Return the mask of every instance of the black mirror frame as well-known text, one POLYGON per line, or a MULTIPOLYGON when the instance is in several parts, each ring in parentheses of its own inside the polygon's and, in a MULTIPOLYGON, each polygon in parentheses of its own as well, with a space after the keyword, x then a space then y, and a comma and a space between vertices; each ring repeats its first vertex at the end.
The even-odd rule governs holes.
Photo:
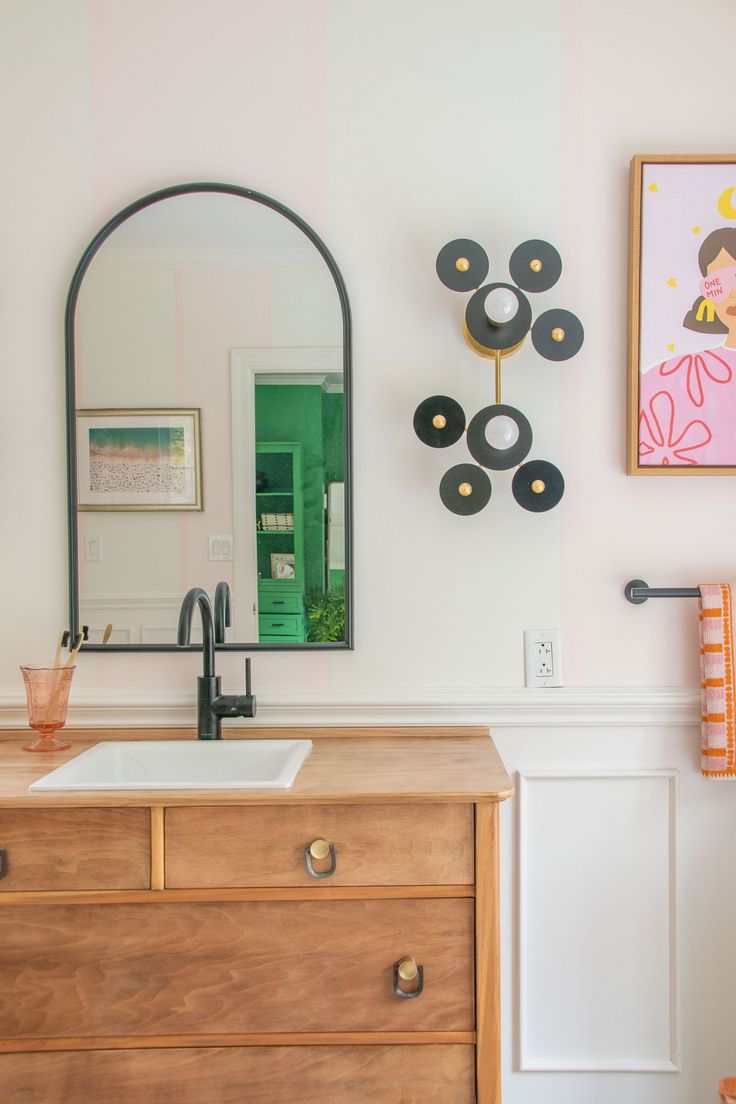
MULTIPOLYGON (((353 477, 352 442, 351 313, 346 287, 338 266, 324 243, 311 227, 289 208, 262 193, 235 185, 209 182, 195 182, 168 187, 146 195, 122 209, 101 228, 84 251, 72 277, 65 309, 65 350, 66 380, 69 592, 71 644, 80 632, 77 512, 77 459, 75 369, 75 311, 82 280, 94 256, 113 231, 134 214, 160 201, 178 196, 204 192, 232 195, 259 203, 286 218, 302 231, 322 256, 335 282, 342 310, 343 326, 344 419, 343 438, 345 469, 345 545, 346 567, 345 599, 346 605, 345 640, 338 642, 272 643, 227 643, 215 645, 220 652, 353 650, 353 477)), ((202 645, 194 644, 183 649, 175 644, 97 644, 84 642, 81 650, 97 652, 157 652, 202 651, 202 645)))

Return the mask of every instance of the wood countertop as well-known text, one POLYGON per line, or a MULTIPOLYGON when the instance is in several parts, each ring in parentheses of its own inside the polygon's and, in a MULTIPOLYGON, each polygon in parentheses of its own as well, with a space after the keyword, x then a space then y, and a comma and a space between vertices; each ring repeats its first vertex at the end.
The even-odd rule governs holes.
POLYGON ((35 754, 21 750, 31 734, 28 730, 7 730, 0 734, 0 807, 32 807, 189 805, 426 802, 498 802, 513 795, 513 786, 486 728, 479 727, 373 727, 369 728, 255 727, 226 729, 225 739, 312 739, 313 749, 290 789, 252 790, 112 790, 56 791, 43 794, 28 792, 29 784, 103 740, 196 739, 194 729, 156 728, 63 730, 73 746, 67 751, 35 754))

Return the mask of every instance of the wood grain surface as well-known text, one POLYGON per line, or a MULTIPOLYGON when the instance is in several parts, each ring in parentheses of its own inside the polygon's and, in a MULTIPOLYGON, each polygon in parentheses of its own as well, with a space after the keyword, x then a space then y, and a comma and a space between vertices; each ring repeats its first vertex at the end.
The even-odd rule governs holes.
POLYGON ((77 1050, 99 1050, 277 1046, 317 1046, 460 1045, 476 1045, 475 1031, 395 1032, 334 1032, 242 1033, 133 1036, 64 1036, 49 1038, 0 1039, 0 1053, 26 1053, 57 1052, 77 1050))
POLYGON ((17 906, 36 907, 43 903, 66 904, 91 904, 107 906, 119 904, 144 904, 167 901, 179 903, 205 901, 298 901, 321 900, 357 900, 364 899, 385 900, 475 897, 474 885, 455 886, 381 886, 363 887, 341 886, 281 888, 277 887, 206 889, 164 889, 154 892, 150 890, 46 892, 20 892, 0 894, 0 910, 17 906))
MULTIPOLYGON (((513 794, 513 785, 488 735, 477 735, 478 730, 438 729, 412 736, 412 730, 375 729, 372 736, 338 736, 334 730, 328 737, 324 729, 301 730, 268 728, 269 738, 285 738, 297 734, 313 739, 313 749, 290 789, 262 790, 204 790, 58 791, 28 794, 29 784, 103 739, 117 739, 117 730, 86 732, 84 740, 74 740, 71 750, 36 757, 22 751, 21 743, 7 740, 0 743, 0 806, 31 806, 35 808, 71 806, 250 805, 276 805, 316 803, 404 803, 408 801, 448 803, 501 800, 513 794)), ((166 729, 137 729, 140 740, 165 738, 166 729)))
POLYGON ((5 907, 2 914, 4 935, 0 945, 0 1038, 30 1037, 179 1034, 280 1031, 387 1031, 472 1030, 474 1026, 474 903, 471 899, 441 900, 215 903, 90 906, 40 904, 35 907, 5 907), (425 968, 424 992, 415 1000, 401 1000, 393 995, 393 963, 410 954, 425 968))
MULTIPOLYGON (((276 886, 305 886, 325 890, 335 886, 421 885, 473 884, 473 805, 324 806, 168 808, 165 815, 166 888, 276 886), (331 876, 318 880, 308 874, 304 849, 320 837, 335 847, 336 870, 331 876)), ((318 868, 329 870, 329 859, 318 868)))
MULTIPOLYGON (((225 720, 222 727, 223 739, 262 739, 285 738, 293 739, 312 738, 316 735, 322 738, 353 738, 370 739, 376 737, 401 738, 405 737, 420 738, 483 736, 487 737, 489 733, 487 726, 458 725, 454 726, 389 725, 349 726, 284 725, 280 726, 231 724, 225 720)), ((127 727, 111 728, 91 727, 65 727, 64 734, 66 739, 97 742, 102 739, 122 740, 159 739, 196 739, 196 727, 169 726, 127 727)), ((27 728, 0 729, 0 740, 27 742, 30 734, 27 728)), ((195 708, 193 703, 192 708, 194 716, 195 708)))
POLYGON ((471 1104, 474 1100, 473 1048, 468 1046, 344 1046, 340 1047, 286 1047, 171 1050, 142 1050, 0 1055, 0 1076, 3 1104, 471 1104))
POLYGON ((150 879, 150 889, 161 890, 165 887, 165 872, 164 868, 165 852, 164 832, 165 828, 165 811, 163 807, 153 806, 150 810, 151 864, 150 879))
POLYGON ((476 1005, 477 1027, 477 1104, 501 1104, 500 993, 500 943, 498 837, 499 825, 498 804, 476 805, 476 1005))
POLYGON ((0 880, 0 892, 43 890, 81 890, 142 889, 150 886, 150 819, 146 809, 127 809, 88 808, 78 809, 5 809, 0 809, 0 848, 7 850, 8 868, 6 876, 0 880))

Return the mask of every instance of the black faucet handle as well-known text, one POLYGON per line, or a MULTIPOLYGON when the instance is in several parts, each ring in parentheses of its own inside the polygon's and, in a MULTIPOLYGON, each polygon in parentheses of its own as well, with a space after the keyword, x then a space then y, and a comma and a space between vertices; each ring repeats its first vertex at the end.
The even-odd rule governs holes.
POLYGON ((249 656, 245 660, 245 690, 246 696, 252 696, 251 683, 251 660, 249 656))

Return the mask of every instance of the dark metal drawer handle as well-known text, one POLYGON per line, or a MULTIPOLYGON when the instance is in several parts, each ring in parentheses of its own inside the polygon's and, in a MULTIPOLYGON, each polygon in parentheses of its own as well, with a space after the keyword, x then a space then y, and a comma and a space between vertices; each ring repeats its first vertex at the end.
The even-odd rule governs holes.
POLYGON ((272 628, 284 627, 284 623, 283 622, 275 623, 277 622, 272 622, 271 627, 272 628))
POLYGON ((8 872, 8 853, 6 849, 0 849, 0 879, 4 878, 8 872))
POLYGON ((305 848, 305 860, 307 871, 312 878, 319 879, 324 879, 329 877, 336 871, 336 856, 334 844, 328 844, 324 839, 317 839, 310 845, 305 848), (330 867, 324 871, 315 871, 313 864, 313 860, 320 861, 324 861, 329 855, 330 861, 330 867))
POLYGON ((273 600, 272 603, 275 606, 281 606, 285 605, 285 600, 273 600))
POLYGON ((393 990, 395 995, 402 999, 415 999, 423 992, 424 978, 423 966, 418 964, 411 958, 406 958, 393 965, 393 990), (401 988, 401 982, 416 982, 416 987, 411 990, 405 990, 401 988))

